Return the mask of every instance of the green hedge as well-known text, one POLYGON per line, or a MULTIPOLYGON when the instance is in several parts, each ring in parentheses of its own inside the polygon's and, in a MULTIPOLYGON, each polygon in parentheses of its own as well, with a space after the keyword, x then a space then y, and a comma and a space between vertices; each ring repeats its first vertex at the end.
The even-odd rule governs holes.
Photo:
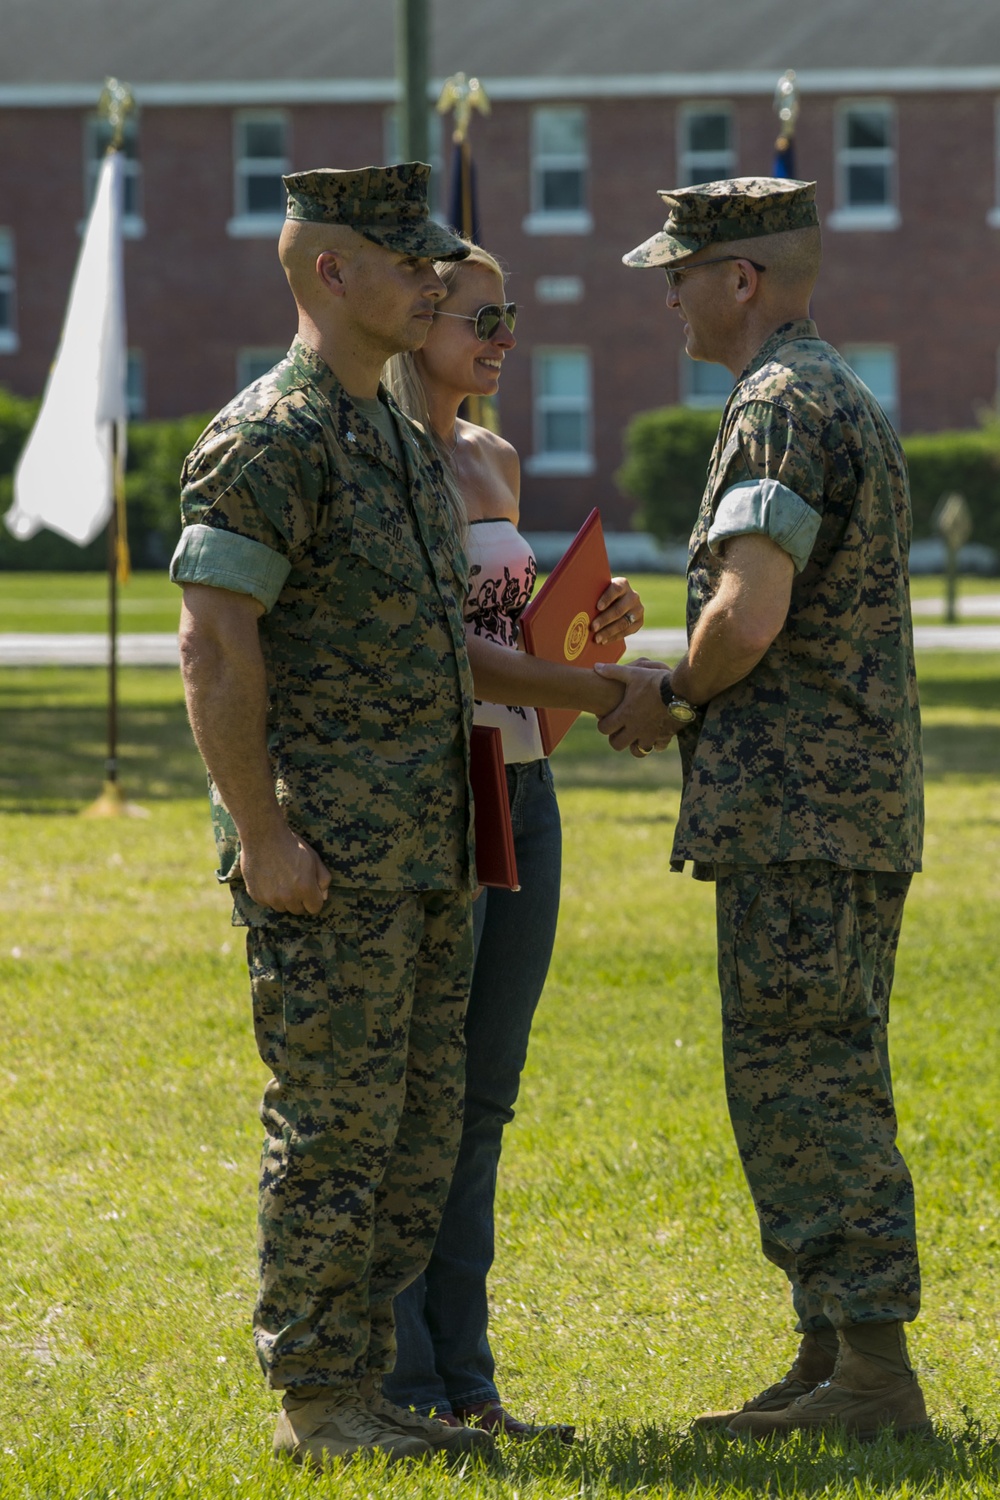
POLYGON ((705 487, 706 471, 722 412, 670 406, 637 414, 628 425, 624 437, 624 462, 614 477, 620 490, 639 504, 632 523, 639 530, 650 532, 661 542, 678 543, 687 542, 705 487))
MULTIPOLYGON (((687 539, 700 501, 720 413, 677 407, 639 413, 627 427, 624 440, 625 460, 615 477, 620 490, 638 503, 635 527, 649 531, 662 542, 681 542, 687 539)), ((915 537, 934 537, 932 512, 942 495, 953 490, 964 494, 973 517, 972 541, 1000 550, 1000 419, 987 419, 979 429, 913 435, 903 439, 910 475, 915 537)))
MULTIPOLYGON (((178 477, 184 458, 208 420, 203 414, 167 421, 130 423, 126 472, 126 500, 130 548, 133 566, 140 568, 165 568, 180 532, 178 477)), ((17 541, 0 521, 0 570, 88 571, 105 568, 107 546, 103 534, 84 549, 46 529, 27 542, 17 541)), ((12 504, 13 469, 37 414, 38 402, 18 397, 0 388, 0 518, 12 504)))
POLYGON ((905 438, 903 444, 909 466, 915 537, 936 536, 931 514, 943 494, 955 491, 962 493, 968 502, 973 522, 971 541, 992 547, 1000 554, 1000 423, 988 420, 980 429, 915 435, 905 438))

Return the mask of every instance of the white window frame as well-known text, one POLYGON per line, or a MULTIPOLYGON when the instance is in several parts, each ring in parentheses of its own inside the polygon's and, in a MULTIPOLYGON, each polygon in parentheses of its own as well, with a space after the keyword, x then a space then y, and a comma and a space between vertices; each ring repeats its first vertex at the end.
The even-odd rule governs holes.
POLYGON ((677 180, 684 187, 696 182, 725 179, 736 175, 737 156, 734 109, 726 100, 683 103, 678 112, 677 151, 677 180), (690 127, 694 118, 706 114, 725 116, 728 122, 729 145, 725 151, 701 151, 690 146, 690 127), (713 169, 711 175, 702 175, 701 163, 709 159, 719 163, 719 170, 713 169))
POLYGON ((523 232, 533 235, 566 234, 590 234, 593 229, 593 217, 586 203, 589 196, 590 160, 587 109, 580 105, 546 105, 533 108, 531 119, 531 153, 530 176, 531 210, 522 223, 523 232), (583 119, 585 144, 582 151, 557 153, 544 149, 541 142, 543 116, 570 113, 578 113, 583 119), (554 170, 578 170, 582 178, 584 204, 574 209, 551 209, 543 206, 542 187, 544 172, 554 170))
POLYGON ((572 275, 551 275, 538 277, 535 282, 534 291, 536 299, 541 303, 554 304, 575 304, 584 300, 584 282, 582 276, 572 275))
MULTIPOLYGON (((139 118, 133 110, 126 118, 124 125, 124 146, 122 151, 123 205, 127 203, 130 192, 133 199, 133 211, 124 210, 122 217, 122 235, 128 238, 142 238, 146 232, 142 207, 143 197, 143 180, 142 165, 139 153, 139 118)), ((84 197, 86 213, 90 212, 105 151, 102 135, 110 138, 110 127, 102 117, 92 113, 85 119, 84 140, 84 197)))
POLYGON ((987 212, 986 221, 989 226, 995 228, 1000 228, 1000 98, 995 102, 994 111, 994 204, 987 212))
POLYGON ((19 342, 17 326, 16 275, 16 260, 14 235, 13 230, 0 226, 0 290, 6 294, 10 311, 7 323, 0 326, 0 354, 10 354, 18 352, 19 342), (3 254, 3 246, 7 246, 7 251, 3 254))
POLYGON ((259 173, 265 168, 280 177, 290 171, 290 146, 291 126, 288 111, 280 109, 236 110, 233 119, 233 193, 234 213, 227 225, 227 233, 234 238, 270 238, 280 233, 285 220, 284 208, 270 212, 250 211, 247 206, 246 183, 252 173, 259 173), (243 154, 243 131, 247 125, 258 122, 281 125, 284 135, 285 153, 279 157, 251 157, 243 154))
POLYGON ((735 383, 729 371, 724 366, 693 360, 681 349, 680 389, 683 393, 683 404, 689 408, 708 410, 722 410, 735 383), (723 369, 730 382, 730 389, 724 394, 706 393, 696 392, 693 388, 698 376, 698 370, 708 367, 723 369))
POLYGON ((238 349, 236 357, 236 394, 243 390, 285 357, 287 349, 276 346, 249 346, 238 349))
POLYGON ((894 230, 901 226, 901 216, 898 205, 898 160, 896 107, 893 101, 882 98, 841 100, 838 104, 835 119, 835 168, 837 207, 827 220, 829 227, 836 230, 894 230), (851 165, 873 165, 886 167, 889 200, 883 204, 853 204, 848 201, 848 172, 851 165), (888 146, 877 148, 856 148, 847 145, 848 120, 853 111, 884 111, 887 119, 888 146))
POLYGON ((842 356, 860 380, 871 390, 863 376, 855 367, 856 356, 874 353, 889 353, 892 358, 892 378, 893 388, 892 397, 889 402, 883 401, 873 389, 872 394, 895 429, 900 431, 899 368, 899 359, 898 348, 895 344, 863 341, 862 342, 846 343, 841 349, 842 356))
POLYGON ((539 346, 532 353, 534 453, 525 461, 525 472, 535 476, 590 475, 596 468, 593 450, 593 374, 591 353, 588 348, 579 346, 539 346), (543 393, 542 363, 548 358, 575 354, 583 359, 586 376, 586 389, 583 397, 553 397, 543 393), (585 448, 576 452, 550 451, 545 448, 545 418, 549 413, 560 411, 581 412, 584 418, 585 448))

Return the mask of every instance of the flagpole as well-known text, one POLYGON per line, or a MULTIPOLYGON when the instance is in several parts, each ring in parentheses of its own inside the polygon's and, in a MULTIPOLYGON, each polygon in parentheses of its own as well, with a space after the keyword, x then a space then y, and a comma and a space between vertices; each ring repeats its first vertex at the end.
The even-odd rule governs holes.
MULTIPOLYGON (((457 148, 452 170, 458 175, 458 213, 452 205, 453 227, 469 240, 476 239, 473 173, 469 132, 472 110, 476 109, 485 114, 490 113, 490 102, 486 91, 478 79, 460 72, 446 79, 436 109, 442 114, 453 112, 453 145, 457 148)), ((477 395, 468 395, 463 403, 462 416, 477 425, 485 425, 486 403, 477 395)))
MULTIPOLYGON (((81 816, 87 818, 143 817, 148 815, 145 809, 126 800, 118 779, 118 586, 128 580, 130 569, 126 524, 124 480, 123 428, 116 419, 111 421, 111 468, 112 502, 107 530, 108 607, 108 657, 107 752, 102 792, 95 801, 82 810, 81 816)), ((99 104, 99 112, 111 125, 112 135, 107 154, 118 153, 123 149, 125 120, 135 106, 131 90, 114 79, 108 79, 99 104)))
MULTIPOLYGON (((117 750, 118 725, 117 720, 118 617, 118 526, 117 503, 112 508, 108 526, 108 616, 109 624, 107 752, 105 782, 107 787, 118 787, 117 750)), ((117 472, 117 431, 115 427, 112 437, 112 462, 117 472)))

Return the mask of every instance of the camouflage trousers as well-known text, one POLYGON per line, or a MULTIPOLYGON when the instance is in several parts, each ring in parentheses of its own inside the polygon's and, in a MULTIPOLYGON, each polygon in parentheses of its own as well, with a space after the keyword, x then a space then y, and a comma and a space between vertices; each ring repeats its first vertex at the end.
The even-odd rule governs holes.
POLYGON ((248 930, 247 941, 256 1038, 261 1057, 274 1074, 265 1091, 260 1113, 266 1130, 261 1167, 258 1228, 260 1283, 253 1328, 258 1357, 272 1388, 343 1385, 391 1369, 396 1359, 392 1299, 424 1269, 434 1243, 460 1140, 464 1083, 464 1022, 472 960, 470 899, 465 892, 401 893, 334 888, 319 918, 283 917, 248 930))
POLYGON ((890 1077, 887 1029, 895 957, 910 875, 845 870, 818 860, 771 866, 716 866, 718 951, 726 1090, 737 1145, 758 1214, 764 1255, 786 1273, 802 1331, 856 1323, 914 1319, 919 1308, 920 1285, 911 1176, 896 1145, 897 1128, 890 1077))

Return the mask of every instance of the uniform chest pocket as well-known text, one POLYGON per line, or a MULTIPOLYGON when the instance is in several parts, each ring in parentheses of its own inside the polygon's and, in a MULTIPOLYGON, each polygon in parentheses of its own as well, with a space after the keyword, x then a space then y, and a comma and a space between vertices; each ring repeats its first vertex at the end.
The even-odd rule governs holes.
POLYGON ((420 543, 413 533, 412 523, 404 522, 393 509, 359 505, 355 508, 349 547, 351 556, 362 560, 379 572, 387 575, 415 592, 421 592, 428 586, 427 565, 420 543))

